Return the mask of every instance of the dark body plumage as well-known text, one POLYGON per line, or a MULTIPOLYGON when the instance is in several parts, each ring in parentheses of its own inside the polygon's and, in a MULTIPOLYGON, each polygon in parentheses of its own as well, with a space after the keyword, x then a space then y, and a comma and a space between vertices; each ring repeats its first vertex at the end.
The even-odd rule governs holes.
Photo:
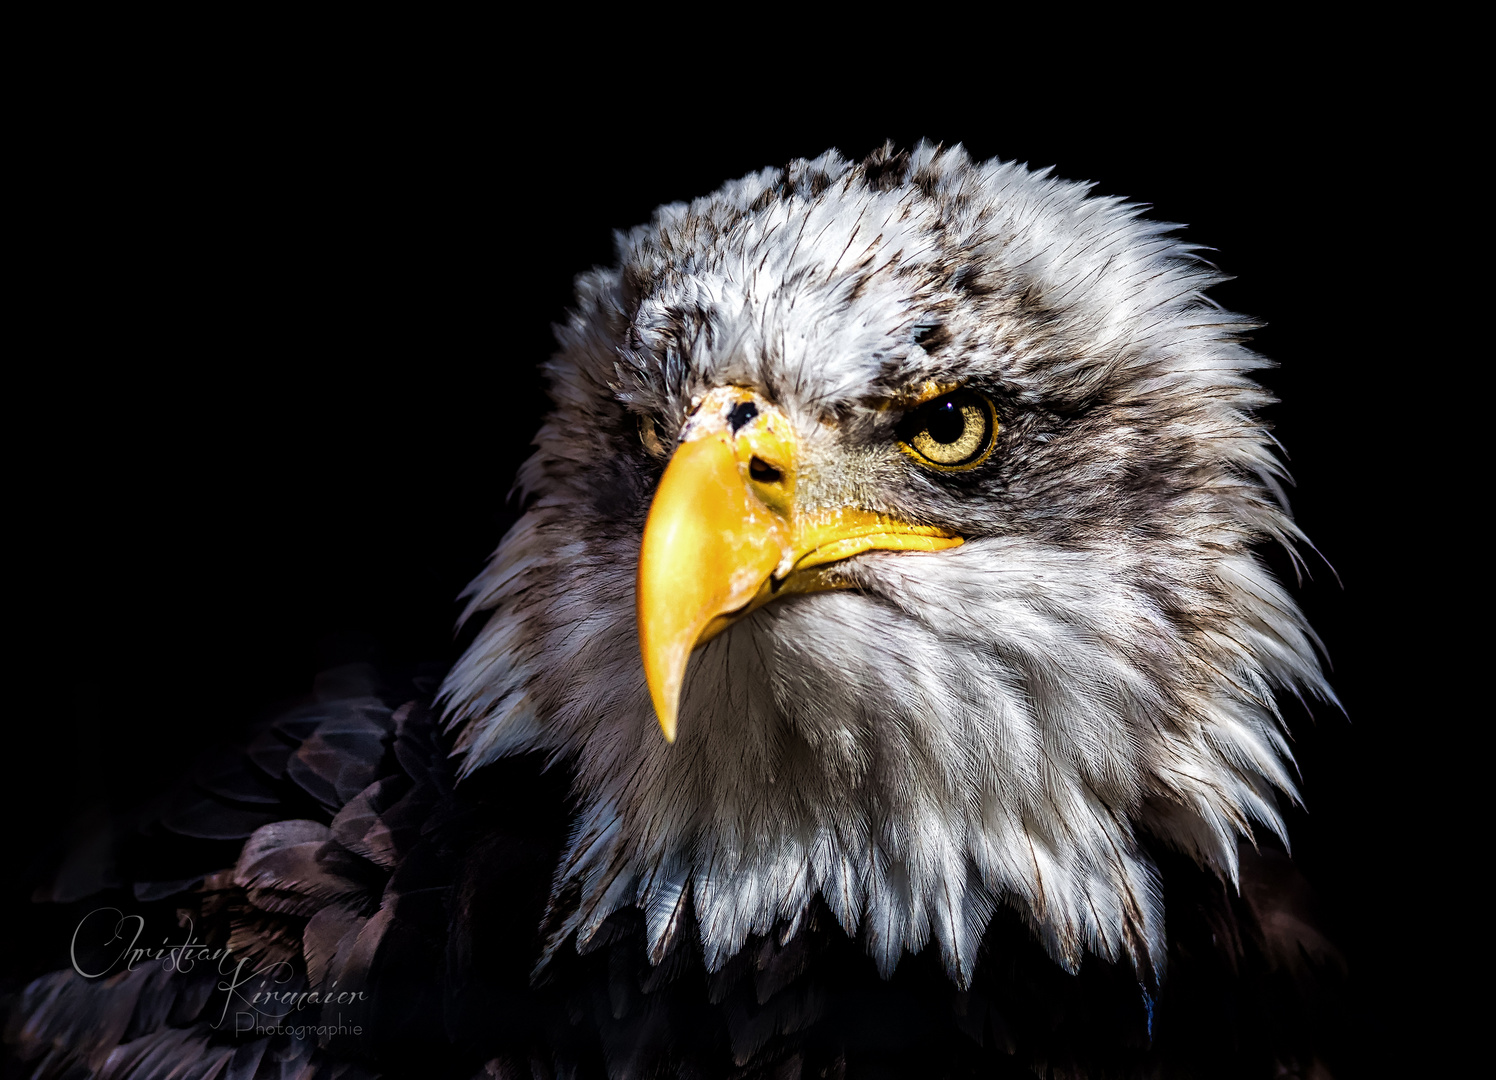
MULTIPOLYGON (((1275 846, 1285 829, 1278 794, 1296 797, 1275 692, 1330 697, 1302 617, 1251 548, 1299 535, 1276 496, 1280 467, 1253 411, 1268 400, 1247 375, 1264 363, 1240 343, 1248 321, 1215 308, 1200 293, 1220 277, 1136 209, 1024 170, 924 146, 852 165, 833 154, 754 175, 620 238, 620 268, 587 274, 549 370, 556 407, 519 479, 528 510, 468 594, 488 623, 447 679, 381 689, 367 672, 324 678, 314 702, 268 725, 241 752, 214 760, 115 857, 131 904, 154 904, 148 941, 174 924, 232 961, 235 989, 224 990, 223 956, 184 973, 149 955, 128 974, 44 976, 21 995, 7 1037, 40 1076, 523 1075, 545 1076, 1264 1075, 1317 1069, 1320 981, 1336 969, 1295 872, 1275 846), (795 449, 780 469, 755 457, 745 476, 798 479, 799 512, 855 512, 941 544, 841 555, 840 578, 786 594, 699 648, 680 696, 680 742, 642 674, 632 582, 643 579, 640 535, 681 446, 775 434, 795 449), (987 418, 987 448, 947 469, 921 465, 906 418, 941 400, 987 418)), ((54 898, 82 894, 61 878, 54 898)))
POLYGON ((970 991, 955 990, 932 950, 906 960, 887 982, 822 906, 789 941, 757 937, 720 972, 707 974, 692 933, 656 968, 647 961, 642 919, 634 908, 614 915, 583 956, 566 949, 538 982, 529 980, 567 817, 566 777, 534 756, 507 760, 460 785, 427 695, 379 692, 372 671, 353 667, 321 678, 319 699, 274 720, 240 751, 214 755, 116 853, 126 886, 72 905, 80 915, 109 903, 145 916, 147 933, 187 941, 177 921, 190 916, 196 940, 250 959, 245 970, 274 972, 272 982, 238 981, 232 964, 202 963, 186 974, 149 958, 90 981, 66 970, 36 981, 19 1000, 6 1037, 30 1075, 131 1077, 590 1076, 849 1076, 1211 1076, 1315 1075, 1316 1049, 1339 981, 1336 954, 1312 924, 1306 885, 1277 849, 1244 850, 1241 896, 1181 858, 1160 853, 1171 917, 1167 974, 1159 987, 1142 986, 1130 965, 1091 960, 1074 976, 1057 967, 1018 918, 1006 912, 989 928, 970 991), (336 984, 365 988, 366 1001, 263 1005, 255 1023, 343 1031, 324 1036, 239 1032, 257 989, 296 995, 336 984), (241 837, 287 815, 318 826, 286 838, 303 842, 243 862, 241 837))

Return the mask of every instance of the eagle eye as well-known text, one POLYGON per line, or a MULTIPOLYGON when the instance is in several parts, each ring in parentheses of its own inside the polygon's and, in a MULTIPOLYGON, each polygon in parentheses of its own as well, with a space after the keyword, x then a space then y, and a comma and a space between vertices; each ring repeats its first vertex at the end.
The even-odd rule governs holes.
POLYGON ((957 390, 920 405, 905 416, 898 429, 899 444, 923 465, 940 470, 962 470, 975 467, 990 455, 998 428, 995 411, 989 399, 973 391, 957 390))

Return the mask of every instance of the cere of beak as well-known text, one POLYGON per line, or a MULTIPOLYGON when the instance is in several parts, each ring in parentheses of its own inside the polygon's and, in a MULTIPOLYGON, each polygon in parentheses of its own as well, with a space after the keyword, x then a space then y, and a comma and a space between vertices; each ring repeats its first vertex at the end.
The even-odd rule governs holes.
POLYGON ((961 544, 961 539, 938 527, 910 525, 854 506, 800 513, 794 503, 798 440, 786 414, 748 389, 727 386, 709 393, 689 420, 656 490, 644 530, 636 587, 638 630, 644 669, 655 711, 666 740, 674 742, 681 689, 691 651, 753 610, 779 596, 841 587, 842 583, 823 569, 829 564, 872 549, 935 551, 961 544))

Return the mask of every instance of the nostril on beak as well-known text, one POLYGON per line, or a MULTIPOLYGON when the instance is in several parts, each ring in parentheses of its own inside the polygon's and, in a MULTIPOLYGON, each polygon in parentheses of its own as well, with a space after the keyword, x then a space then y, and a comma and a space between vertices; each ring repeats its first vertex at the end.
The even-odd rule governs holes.
POLYGON ((773 483, 782 479, 782 473, 755 455, 751 460, 749 466, 750 475, 753 480, 763 483, 773 483))
POLYGON ((751 400, 737 403, 727 414, 727 421, 734 434, 757 416, 759 411, 756 405, 751 400))

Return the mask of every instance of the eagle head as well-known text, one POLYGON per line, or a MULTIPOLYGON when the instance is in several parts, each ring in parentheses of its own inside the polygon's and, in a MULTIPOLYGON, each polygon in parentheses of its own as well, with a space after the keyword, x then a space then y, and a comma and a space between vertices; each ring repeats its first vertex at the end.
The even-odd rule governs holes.
POLYGON ((792 935, 818 894, 886 974, 934 935, 953 981, 969 983, 979 942, 999 904, 1016 907, 1058 962, 1072 969, 1086 952, 1156 970, 1162 959, 1162 900, 1149 846, 1169 844, 1231 881, 1238 839, 1257 823, 1283 835, 1279 797, 1296 798, 1276 692, 1301 690, 1331 700, 1305 619, 1253 549, 1300 539, 1280 495, 1281 468, 1257 410, 1271 400, 1249 375, 1267 363, 1242 344, 1253 324, 1204 297, 1223 276, 1138 207, 1010 162, 973 162, 962 149, 924 145, 852 163, 834 152, 752 174, 617 237, 617 266, 583 274, 547 372, 554 404, 516 481, 527 508, 468 592, 465 618, 487 611, 487 622, 442 688, 467 774, 502 756, 539 751, 571 768, 578 816, 555 880, 553 951, 573 935, 580 949, 618 908, 640 907, 655 963, 691 924, 714 971, 755 935, 792 935))

